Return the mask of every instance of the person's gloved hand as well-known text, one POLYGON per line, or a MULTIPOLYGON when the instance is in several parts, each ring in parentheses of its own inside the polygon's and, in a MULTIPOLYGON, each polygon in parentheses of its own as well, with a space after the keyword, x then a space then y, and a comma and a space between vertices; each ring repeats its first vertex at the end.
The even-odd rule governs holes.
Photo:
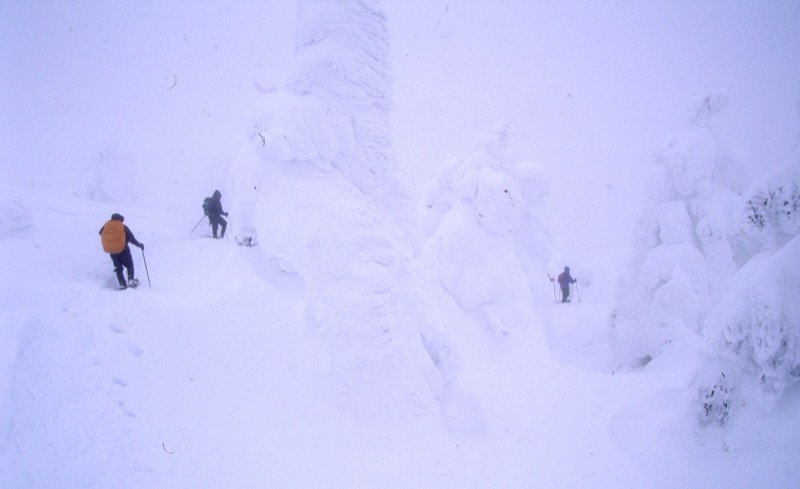
POLYGON ((226 217, 228 217, 228 213, 226 212, 222 214, 226 217))
POLYGON ((144 245, 145 244, 141 243, 140 242, 139 247, 142 250, 144 250, 144 245))

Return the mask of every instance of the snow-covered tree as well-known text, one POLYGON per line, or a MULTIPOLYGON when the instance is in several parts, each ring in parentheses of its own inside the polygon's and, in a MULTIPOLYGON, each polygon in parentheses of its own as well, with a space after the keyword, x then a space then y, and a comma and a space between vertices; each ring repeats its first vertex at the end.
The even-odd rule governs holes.
MULTIPOLYGON (((709 340, 711 362, 727 361, 727 372, 720 371, 718 375, 725 378, 737 400, 742 401, 755 397, 767 410, 776 404, 786 387, 800 379, 800 259, 800 221, 796 215, 800 204, 800 158, 795 155, 794 161, 774 174, 755 184, 746 192, 747 198, 740 214, 744 231, 760 245, 761 252, 753 257, 736 273, 731 287, 711 313, 705 329, 705 337, 709 340)), ((714 399, 716 416, 712 418, 723 424, 740 402, 729 402, 722 406, 714 399)), ((713 391, 715 383, 701 377, 695 382, 702 395, 708 399, 704 404, 713 404, 708 393, 713 391)))
POLYGON ((638 227, 637 253, 626 282, 622 284, 612 334, 618 363, 642 366, 688 330, 706 340, 707 349, 691 388, 696 389, 699 419, 725 425, 738 409, 756 398, 767 410, 776 404, 786 387, 800 379, 800 272, 797 211, 800 206, 800 182, 797 154, 788 166, 758 182, 747 185, 737 179, 737 167, 726 145, 709 124, 711 117, 729 104, 723 95, 713 95, 700 100, 694 107, 695 129, 669 141, 657 154, 649 187, 650 195, 638 227))
POLYGON ((728 98, 720 92, 703 98, 693 105, 692 129, 672 138, 657 151, 647 185, 648 193, 642 214, 636 227, 635 257, 619 288, 617 307, 612 320, 612 337, 617 361, 624 365, 642 365, 661 352, 679 333, 675 328, 685 328, 698 333, 713 303, 725 290, 737 268, 730 242, 741 232, 741 227, 733 217, 739 196, 736 190, 736 165, 727 144, 713 129, 710 120, 728 106, 728 98))
POLYGON ((464 160, 455 160, 445 167, 428 187, 422 200, 420 221, 424 239, 423 260, 450 295, 466 310, 481 315, 489 328, 498 333, 507 333, 530 322, 534 312, 532 286, 544 273, 544 264, 550 253, 550 238, 540 216, 548 190, 547 180, 536 166, 528 164, 516 164, 506 155, 507 128, 504 124, 493 127, 480 143, 475 153, 464 160))
POLYGON ((388 116, 391 98, 388 30, 383 12, 375 0, 307 0, 300 3, 294 64, 284 86, 267 96, 256 112, 249 144, 233 164, 235 199, 232 209, 233 233, 240 244, 258 245, 284 269, 299 274, 306 286, 312 327, 305 342, 316 370, 349 382, 373 379, 378 372, 404 381, 418 379, 407 387, 415 392, 436 387, 437 374, 420 338, 421 320, 403 304, 413 304, 409 265, 413 247, 405 225, 408 202, 394 174, 396 162, 389 131, 388 116))
POLYGON ((800 161, 796 161, 763 181, 758 183, 750 190, 744 211, 744 232, 759 244, 759 250, 768 251, 780 248, 796 237, 800 232, 800 219, 797 214, 800 210, 800 179, 798 179, 798 167, 800 161))
POLYGON ((389 40, 385 17, 375 0, 318 0, 301 0, 299 4, 295 59, 285 82, 279 90, 267 95, 255 114, 250 135, 251 144, 234 163, 233 184, 237 192, 235 206, 240 219, 232 225, 238 241, 254 244, 258 239, 257 227, 252 221, 255 203, 261 198, 264 166, 252 161, 267 156, 273 160, 293 164, 309 165, 324 173, 335 173, 342 176, 360 192, 390 212, 398 212, 402 207, 402 192, 395 176, 396 161, 389 128, 388 116, 391 103, 391 68, 389 62, 389 40))

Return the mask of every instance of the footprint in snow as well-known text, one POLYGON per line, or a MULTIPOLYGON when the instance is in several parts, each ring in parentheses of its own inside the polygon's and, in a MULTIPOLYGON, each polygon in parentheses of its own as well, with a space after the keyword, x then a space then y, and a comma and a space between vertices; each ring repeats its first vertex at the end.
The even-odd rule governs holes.
POLYGON ((127 347, 130 352, 135 356, 137 357, 141 356, 144 352, 144 350, 134 343, 132 342, 128 342, 127 347))
POLYGON ((118 400, 114 402, 120 407, 122 411, 126 416, 134 418, 137 417, 136 413, 130 409, 125 406, 125 401, 123 400, 118 400))
POLYGON ((122 326, 121 325, 116 323, 113 323, 109 325, 109 329, 113 332, 118 334, 126 332, 126 329, 122 326))
POLYGON ((127 382, 123 379, 119 377, 113 377, 112 381, 115 384, 122 387, 126 387, 128 385, 127 382))
POLYGON ((132 325, 128 319, 124 314, 116 314, 112 319, 109 325, 109 329, 115 333, 124 333, 130 329, 132 325))

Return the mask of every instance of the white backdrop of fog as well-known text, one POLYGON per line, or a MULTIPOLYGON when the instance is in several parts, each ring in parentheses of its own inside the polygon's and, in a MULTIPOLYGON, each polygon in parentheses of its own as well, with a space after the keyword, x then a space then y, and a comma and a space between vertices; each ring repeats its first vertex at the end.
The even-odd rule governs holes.
MULTIPOLYGON (((776 167, 797 146, 800 127, 799 1, 549 2, 407 1, 382 2, 389 18, 395 75, 393 125, 401 178, 415 191, 451 158, 469 154, 491 124, 502 121, 510 126, 509 149, 513 159, 538 163, 548 169, 552 179, 551 205, 570 218, 552 225, 559 255, 570 256, 569 243, 579 238, 607 245, 620 238, 624 244, 641 195, 641 171, 660 141, 687 126, 689 104, 713 90, 725 90, 731 98, 730 108, 714 120, 716 130, 739 145, 740 157, 755 171, 776 167)), ((91 2, 10 1, 0 6, 0 155, 3 182, 27 188, 67 191, 111 201, 95 190, 102 186, 117 201, 172 208, 180 212, 197 213, 197 198, 220 184, 246 133, 246 117, 265 92, 280 84, 292 55, 296 6, 291 2, 91 2), (86 188, 60 189, 64 174, 85 174, 86 188), (154 176, 135 171, 138 161, 160 162, 164 172, 154 176), (125 195, 126 180, 152 190, 146 195, 125 195)))
POLYGON ((800 2, 524 2, 410 2, 388 2, 387 8, 393 27, 396 120, 395 135, 403 174, 408 182, 429 176, 424 169, 464 151, 489 123, 500 119, 511 125, 510 151, 518 160, 536 162, 550 169, 553 184, 550 203, 572 219, 553 224, 557 255, 571 257, 573 240, 590 240, 606 246, 634 218, 640 198, 642 169, 661 140, 687 127, 690 103, 712 90, 726 90, 732 100, 730 109, 714 121, 718 131, 741 145, 741 157, 754 169, 763 170, 780 164, 798 143, 800 88, 800 36, 797 32, 800 2))
MULTIPOLYGON (((88 173, 83 181, 106 180, 96 187, 112 185, 111 180, 131 181, 140 185, 122 185, 114 200, 197 213, 197 197, 190 203, 186 196, 206 193, 220 183, 244 136, 246 115, 268 89, 278 83, 292 55, 295 6, 290 2, 237 2, 234 7, 226 2, 62 2, 14 0, 0 4, 0 49, 2 53, 2 132, 9 143, 1 145, 4 179, 29 188, 57 190, 64 174, 88 173), (163 172, 158 175, 143 175, 135 170, 139 163, 159 162, 163 172), (124 195, 125 189, 136 186, 152 189, 147 196, 124 195)), ((89 193, 84 189, 61 189, 66 192, 89 193)))

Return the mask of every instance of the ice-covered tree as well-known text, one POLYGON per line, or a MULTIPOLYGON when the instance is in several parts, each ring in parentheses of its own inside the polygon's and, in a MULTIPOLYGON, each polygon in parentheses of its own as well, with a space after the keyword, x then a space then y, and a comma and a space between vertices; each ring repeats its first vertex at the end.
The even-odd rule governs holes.
MULTIPOLYGON (((421 339, 422 320, 404 304, 414 304, 410 265, 413 247, 405 225, 408 203, 394 174, 396 163, 389 130, 388 116, 391 99, 391 76, 388 32, 384 14, 375 0, 305 0, 300 2, 294 63, 283 87, 268 95, 255 113, 249 144, 232 166, 234 203, 231 209, 233 232, 239 243, 259 246, 285 270, 296 273, 303 279, 309 303, 310 326, 305 343, 313 366, 322 373, 350 382, 393 377, 424 398, 432 398, 419 392, 436 386, 437 373, 421 339)), ((392 388, 410 400, 407 389, 392 388)))
POLYGON ((727 97, 712 94, 694 105, 694 129, 669 141, 657 154, 649 187, 649 198, 637 227, 638 234, 637 251, 626 281, 620 285, 618 307, 613 322, 612 338, 619 364, 642 365, 687 331, 695 337, 704 339, 706 348, 691 388, 695 390, 698 416, 702 421, 726 424, 738 409, 754 401, 768 409, 776 404, 786 387, 800 379, 800 272, 797 211, 800 206, 800 183, 797 153, 789 165, 759 181, 746 184, 738 178, 737 167, 725 141, 712 129, 711 118, 728 104, 727 97))
POLYGON ((423 260, 449 294, 466 310, 480 315, 490 329, 499 333, 507 333, 528 324, 535 313, 532 286, 544 273, 544 264, 550 255, 550 237, 540 215, 548 190, 547 179, 535 165, 516 163, 506 155, 507 128, 504 124, 491 129, 471 156, 462 160, 455 160, 445 167, 429 185, 422 199, 420 221, 424 241, 423 260))
POLYGON ((754 397, 766 409, 772 408, 779 400, 786 387, 800 380, 800 258, 800 220, 797 215, 800 205, 800 154, 796 154, 791 163, 748 189, 740 214, 744 233, 756 241, 759 252, 736 273, 731 287, 714 309, 706 325, 705 334, 710 346, 709 364, 702 368, 713 372, 698 376, 696 383, 704 407, 701 417, 724 424, 738 408, 754 397), (724 379, 727 402, 711 394, 718 391, 724 379))
POLYGON ((617 305, 612 321, 612 340, 618 363, 625 365, 642 365, 661 352, 665 346, 680 334, 677 328, 686 328, 698 334, 711 308, 712 300, 721 296, 730 282, 737 265, 731 241, 742 232, 738 221, 733 217, 739 200, 736 162, 726 142, 713 129, 711 119, 728 106, 728 97, 721 92, 699 99, 692 107, 692 127, 684 133, 672 138, 657 151, 651 169, 643 211, 636 227, 636 242, 629 272, 624 275, 619 287, 617 305))

